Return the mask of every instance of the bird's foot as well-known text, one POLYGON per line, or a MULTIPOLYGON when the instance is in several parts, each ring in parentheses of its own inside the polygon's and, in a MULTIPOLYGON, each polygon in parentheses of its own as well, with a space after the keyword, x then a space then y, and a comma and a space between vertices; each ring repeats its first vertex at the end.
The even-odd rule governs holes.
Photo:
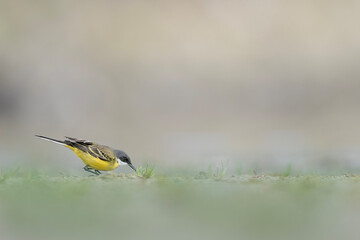
POLYGON ((88 172, 92 173, 96 175, 100 175, 102 173, 100 171, 93 169, 87 165, 83 168, 83 169, 88 172))

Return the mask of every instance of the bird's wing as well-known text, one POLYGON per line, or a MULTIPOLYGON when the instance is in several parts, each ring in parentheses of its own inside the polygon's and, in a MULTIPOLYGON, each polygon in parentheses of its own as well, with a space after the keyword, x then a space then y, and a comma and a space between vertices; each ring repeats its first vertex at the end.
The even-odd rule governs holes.
POLYGON ((88 145, 89 153, 94 156, 102 160, 107 161, 112 161, 116 159, 116 157, 112 149, 108 147, 107 146, 94 144, 95 145, 88 145))
POLYGON ((65 138, 69 139, 64 141, 69 141, 78 143, 82 145, 90 145, 94 144, 93 142, 83 139, 81 139, 70 137, 65 136, 65 138))
POLYGON ((65 137, 69 140, 64 140, 65 144, 78 149, 84 152, 88 153, 94 157, 98 158, 104 161, 112 161, 116 158, 114 153, 112 149, 109 147, 102 145, 97 144, 93 142, 87 140, 74 138, 70 137, 65 137))

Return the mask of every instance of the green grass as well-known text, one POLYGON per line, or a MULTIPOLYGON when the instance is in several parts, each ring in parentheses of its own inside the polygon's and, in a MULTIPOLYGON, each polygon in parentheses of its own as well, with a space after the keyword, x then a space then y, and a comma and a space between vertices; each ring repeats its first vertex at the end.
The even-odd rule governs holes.
POLYGON ((287 177, 291 175, 292 169, 292 165, 290 164, 288 164, 286 168, 283 172, 279 173, 275 173, 274 176, 276 176, 287 177))
POLYGON ((137 169, 136 173, 138 177, 146 179, 151 178, 155 173, 155 171, 154 166, 149 166, 147 163, 144 167, 140 166, 137 169))
MULTIPOLYGON (((226 166, 225 168, 223 162, 221 162, 221 166, 216 168, 216 170, 213 174, 212 172, 211 174, 215 180, 221 180, 225 178, 226 176, 227 171, 226 166)), ((211 171, 211 168, 210 169, 211 171)))
POLYGON ((5 173, 0 172, 0 184, 5 183, 7 179, 12 177, 16 175, 19 170, 19 168, 14 168, 16 169, 10 170, 5 173))
POLYGON ((208 168, 207 172, 201 171, 200 171, 196 177, 198 179, 203 179, 210 178, 214 180, 223 180, 226 176, 227 172, 227 168, 224 166, 223 162, 221 162, 221 166, 216 168, 214 171, 213 168, 210 164, 208 167, 208 168))
MULTIPOLYGON (((360 177, 356 175, 341 175, 333 176, 311 175, 293 176, 286 174, 276 176, 272 174, 240 175, 227 174, 226 169, 223 165, 213 170, 209 170, 203 174, 188 175, 174 174, 156 174, 144 181, 135 174, 121 174, 111 173, 98 176, 73 176, 31 171, 5 171, 1 174, 0 195, 0 239, 148 239, 256 239, 318 239, 352 239, 358 232, 358 223, 360 219, 360 177)), ((150 167, 143 167, 144 175, 150 176, 155 170, 150 167)))

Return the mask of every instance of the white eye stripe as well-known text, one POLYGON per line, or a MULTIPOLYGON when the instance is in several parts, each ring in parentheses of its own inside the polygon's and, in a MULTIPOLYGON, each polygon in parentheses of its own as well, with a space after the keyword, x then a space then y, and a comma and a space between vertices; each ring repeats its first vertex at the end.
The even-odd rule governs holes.
POLYGON ((118 164, 121 165, 126 165, 127 163, 122 162, 120 159, 117 159, 118 164))

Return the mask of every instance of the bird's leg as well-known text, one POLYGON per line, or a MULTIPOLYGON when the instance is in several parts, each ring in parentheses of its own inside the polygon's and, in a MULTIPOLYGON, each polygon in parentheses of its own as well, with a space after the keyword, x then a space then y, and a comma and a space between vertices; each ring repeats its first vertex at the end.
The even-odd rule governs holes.
POLYGON ((98 170, 95 170, 96 174, 99 175, 102 173, 98 170))
POLYGON ((88 172, 92 173, 96 175, 99 175, 101 173, 97 170, 95 170, 90 167, 87 165, 83 168, 83 169, 88 172))

